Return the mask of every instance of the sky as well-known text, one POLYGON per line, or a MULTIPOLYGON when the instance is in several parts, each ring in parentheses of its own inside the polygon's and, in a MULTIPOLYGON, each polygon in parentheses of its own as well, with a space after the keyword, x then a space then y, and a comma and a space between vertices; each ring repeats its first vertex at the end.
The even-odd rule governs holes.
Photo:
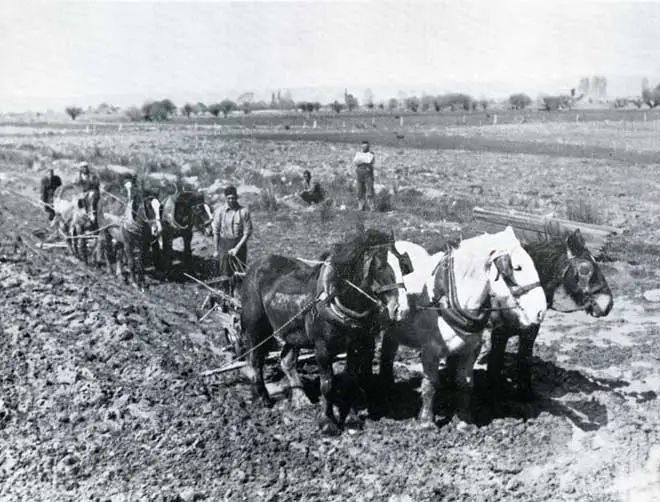
POLYGON ((467 92, 477 97, 499 97, 522 91, 534 97, 541 93, 567 93, 584 76, 602 75, 608 78, 609 96, 639 94, 641 78, 647 76, 653 84, 660 83, 660 1, 572 0, 531 0, 359 1, 177 1, 62 1, 0 0, 0 111, 96 105, 103 101, 122 106, 168 97, 176 103, 233 99, 243 92, 254 92, 256 98, 269 100, 271 91, 290 89, 295 100, 316 99, 327 102, 341 97, 345 87, 360 99, 366 87, 373 90, 376 100, 385 100, 403 90, 407 94, 454 92, 467 92))

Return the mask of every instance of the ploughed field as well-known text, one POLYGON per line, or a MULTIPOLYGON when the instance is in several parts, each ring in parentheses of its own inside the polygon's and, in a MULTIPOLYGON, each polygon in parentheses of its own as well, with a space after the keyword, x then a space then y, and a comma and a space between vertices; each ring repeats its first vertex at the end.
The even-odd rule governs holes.
MULTIPOLYGON (((455 150, 437 130, 405 130, 402 138, 389 138, 391 131, 368 132, 384 139, 374 144, 379 207, 387 211, 364 215, 354 211, 351 159, 362 131, 310 135, 310 131, 241 131, 185 126, 107 128, 103 130, 5 128, 0 135, 0 500, 375 500, 398 501, 455 500, 660 501, 660 307, 658 257, 658 166, 634 150, 630 157, 546 149, 548 133, 538 124, 517 124, 509 136, 498 129, 465 128, 454 132, 470 140, 470 150, 455 150), (153 182, 167 187, 167 175, 179 175, 187 184, 207 190, 209 200, 219 201, 224 183, 237 183, 242 201, 252 207, 256 231, 250 243, 249 260, 270 252, 312 259, 359 224, 394 230, 397 238, 415 241, 434 251, 450 241, 489 229, 471 220, 471 209, 476 205, 567 216, 571 206, 586 200, 591 215, 626 230, 606 251, 602 267, 615 296, 615 307, 607 318, 549 312, 537 342, 532 380, 541 399, 529 405, 508 397, 494 408, 487 406, 483 364, 476 371, 476 403, 479 428, 460 433, 452 422, 430 430, 417 426, 421 369, 415 352, 401 349, 396 366, 395 408, 373 399, 364 429, 334 438, 319 437, 315 406, 295 412, 281 394, 274 409, 256 408, 241 372, 204 376, 200 373, 226 364, 225 339, 214 314, 199 322, 205 291, 183 278, 178 264, 167 282, 151 274, 146 295, 139 294, 102 270, 86 267, 61 249, 39 249, 36 242, 50 233, 43 210, 33 204, 44 169, 52 164, 65 182, 73 177, 75 160, 89 160, 112 192, 119 164, 151 170, 153 182), (311 209, 300 206, 293 197, 305 168, 328 190, 334 204, 311 209), (493 145, 519 143, 521 155, 493 145)), ((583 148, 610 148, 604 127, 584 123, 583 148)), ((196 272, 200 273, 212 251, 209 238, 195 236, 196 272)), ((314 364, 303 364, 311 399, 316 399, 318 382, 314 364)), ((267 372, 269 385, 281 384, 282 373, 272 364, 267 372)), ((575 124, 568 123, 556 133, 569 141, 575 124)), ((653 143, 652 127, 639 145, 653 143)), ((511 359, 506 374, 514 377, 511 359)))

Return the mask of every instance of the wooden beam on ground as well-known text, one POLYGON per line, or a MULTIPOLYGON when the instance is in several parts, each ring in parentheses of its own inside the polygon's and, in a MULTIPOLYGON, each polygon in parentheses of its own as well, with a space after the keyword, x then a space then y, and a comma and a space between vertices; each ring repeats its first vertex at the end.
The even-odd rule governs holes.
MULTIPOLYGON (((209 376, 215 374, 221 374, 236 370, 241 369, 247 366, 247 361, 240 360, 229 364, 220 368, 204 371, 199 374, 202 376, 209 376)), ((316 355, 313 353, 309 353, 305 354, 301 354, 298 359, 298 362, 302 362, 314 359, 316 355)), ((266 356, 265 361, 268 362, 273 362, 279 359, 279 352, 271 352, 266 356)), ((341 353, 335 357, 334 361, 338 361, 346 359, 346 353, 341 353)))
POLYGON ((598 254, 612 236, 620 234, 622 229, 610 226, 591 224, 556 218, 552 218, 516 211, 505 211, 474 207, 473 212, 475 219, 503 227, 510 225, 516 230, 524 232, 544 233, 547 223, 559 225, 563 229, 570 231, 579 229, 585 239, 587 246, 594 254, 598 254))

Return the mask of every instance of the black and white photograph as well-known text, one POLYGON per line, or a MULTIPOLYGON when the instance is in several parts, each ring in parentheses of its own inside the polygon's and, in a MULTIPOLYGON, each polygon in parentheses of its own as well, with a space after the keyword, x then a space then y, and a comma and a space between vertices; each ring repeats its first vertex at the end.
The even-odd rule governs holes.
POLYGON ((660 493, 660 0, 1 0, 0 5, 0 502, 659 502, 660 493))

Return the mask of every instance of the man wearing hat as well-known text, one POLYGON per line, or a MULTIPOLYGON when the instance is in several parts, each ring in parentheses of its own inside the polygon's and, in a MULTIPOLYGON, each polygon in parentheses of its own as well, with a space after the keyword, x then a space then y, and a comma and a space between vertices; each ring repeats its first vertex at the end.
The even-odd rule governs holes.
POLYGON ((226 204, 214 212, 212 223, 212 228, 215 246, 214 257, 218 257, 220 261, 220 275, 229 279, 233 278, 235 271, 242 271, 246 265, 247 257, 247 242, 252 233, 252 222, 249 210, 239 204, 237 191, 234 186, 228 186, 224 190, 226 204))

